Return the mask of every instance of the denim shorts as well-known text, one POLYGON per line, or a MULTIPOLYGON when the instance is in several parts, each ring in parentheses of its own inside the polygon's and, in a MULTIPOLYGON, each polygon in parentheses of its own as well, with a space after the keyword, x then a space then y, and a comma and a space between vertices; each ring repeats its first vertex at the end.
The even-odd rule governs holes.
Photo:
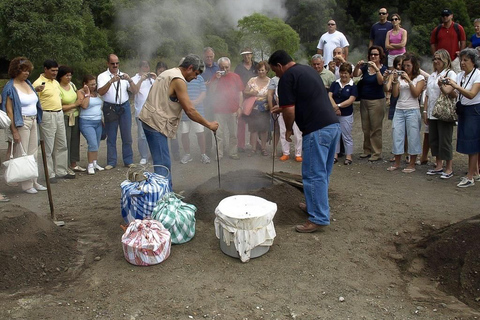
POLYGON ((88 147, 88 152, 94 152, 98 151, 102 132, 102 120, 90 120, 84 119, 80 117, 79 121, 80 131, 87 141, 88 147))
POLYGON ((410 109, 400 109, 396 108, 392 123, 393 154, 400 155, 404 153, 405 134, 407 135, 408 143, 408 154, 413 155, 418 155, 422 153, 421 138, 420 139, 421 121, 420 108, 410 109))

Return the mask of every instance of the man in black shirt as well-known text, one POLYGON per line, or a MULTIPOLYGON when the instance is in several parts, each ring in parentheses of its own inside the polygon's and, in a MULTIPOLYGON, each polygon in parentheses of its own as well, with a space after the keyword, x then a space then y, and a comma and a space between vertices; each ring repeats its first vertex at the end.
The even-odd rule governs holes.
POLYGON ((286 127, 286 140, 291 142, 292 128, 293 122, 296 122, 303 135, 303 153, 302 172, 304 192, 306 201, 306 207, 309 217, 306 223, 296 226, 296 232, 314 232, 322 227, 330 224, 330 212, 328 200, 328 193, 329 179, 333 166, 335 149, 340 137, 340 125, 321 79, 315 70, 308 66, 296 64, 284 50, 279 50, 270 55, 269 62, 272 69, 280 79, 278 86, 279 104, 282 109, 286 127))

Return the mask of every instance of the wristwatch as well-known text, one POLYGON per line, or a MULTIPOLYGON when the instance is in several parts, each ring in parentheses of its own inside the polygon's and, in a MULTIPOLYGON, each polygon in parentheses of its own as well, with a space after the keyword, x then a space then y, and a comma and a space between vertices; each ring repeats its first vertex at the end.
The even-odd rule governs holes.
POLYGON ((90 94, 85 94, 84 97, 90 97, 90 94))

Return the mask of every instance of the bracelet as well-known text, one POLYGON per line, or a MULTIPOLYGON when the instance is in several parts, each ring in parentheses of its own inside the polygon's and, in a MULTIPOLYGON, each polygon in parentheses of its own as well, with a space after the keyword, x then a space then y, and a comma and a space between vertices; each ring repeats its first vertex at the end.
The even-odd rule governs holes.
POLYGON ((426 114, 427 114, 427 111, 424 110, 423 113, 426 114))

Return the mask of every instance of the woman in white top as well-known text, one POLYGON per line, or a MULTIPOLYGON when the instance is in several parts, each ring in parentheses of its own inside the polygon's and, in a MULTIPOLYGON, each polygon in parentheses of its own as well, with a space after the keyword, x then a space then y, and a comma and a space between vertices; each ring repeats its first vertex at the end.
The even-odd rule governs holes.
POLYGON ((392 97, 398 97, 396 108, 392 123, 393 153, 395 156, 395 163, 386 170, 391 171, 397 170, 400 166, 400 162, 401 156, 404 152, 405 132, 408 142, 408 152, 410 155, 410 161, 408 165, 402 172, 407 173, 411 173, 415 171, 415 163, 418 154, 421 154, 422 150, 420 139, 421 118, 419 101, 418 99, 425 86, 425 80, 424 76, 420 74, 420 66, 417 57, 413 54, 407 53, 402 63, 402 71, 394 71, 392 85, 392 97))
MULTIPOLYGON (((19 146, 20 142, 24 150, 29 155, 34 155, 35 159, 37 158, 38 145, 37 124, 41 122, 42 112, 37 94, 31 83, 29 82, 28 77, 33 69, 32 63, 26 57, 18 57, 13 59, 10 63, 8 72, 11 79, 5 86, 2 95, 2 109, 5 110, 11 120, 10 132, 14 145, 14 158, 22 156, 22 148, 19 146)), ((44 191, 48 189, 37 182, 37 178, 21 182, 22 190, 30 194, 35 194, 39 191, 44 191)))
POLYGON ((479 59, 478 52, 474 49, 468 48, 460 51, 460 63, 462 71, 457 76, 456 80, 449 78, 447 83, 456 90, 458 94, 457 110, 458 118, 457 141, 457 152, 465 154, 468 154, 468 173, 457 186, 460 187, 469 187, 475 185, 474 181, 480 181, 478 161, 480 149, 480 94, 478 94, 480 90, 480 80, 479 59))
POLYGON ((423 118, 425 124, 429 126, 429 140, 432 156, 436 156, 436 167, 427 171, 427 175, 441 175, 440 178, 445 179, 450 179, 453 175, 453 150, 452 139, 455 122, 443 121, 434 117, 432 114, 435 104, 441 94, 449 95, 453 98, 457 96, 452 87, 442 82, 443 78, 447 77, 455 79, 456 75, 451 66, 451 59, 449 53, 444 49, 440 49, 434 53, 433 63, 434 71, 428 78, 424 105, 423 118), (444 171, 443 167, 443 161, 447 163, 444 171))

